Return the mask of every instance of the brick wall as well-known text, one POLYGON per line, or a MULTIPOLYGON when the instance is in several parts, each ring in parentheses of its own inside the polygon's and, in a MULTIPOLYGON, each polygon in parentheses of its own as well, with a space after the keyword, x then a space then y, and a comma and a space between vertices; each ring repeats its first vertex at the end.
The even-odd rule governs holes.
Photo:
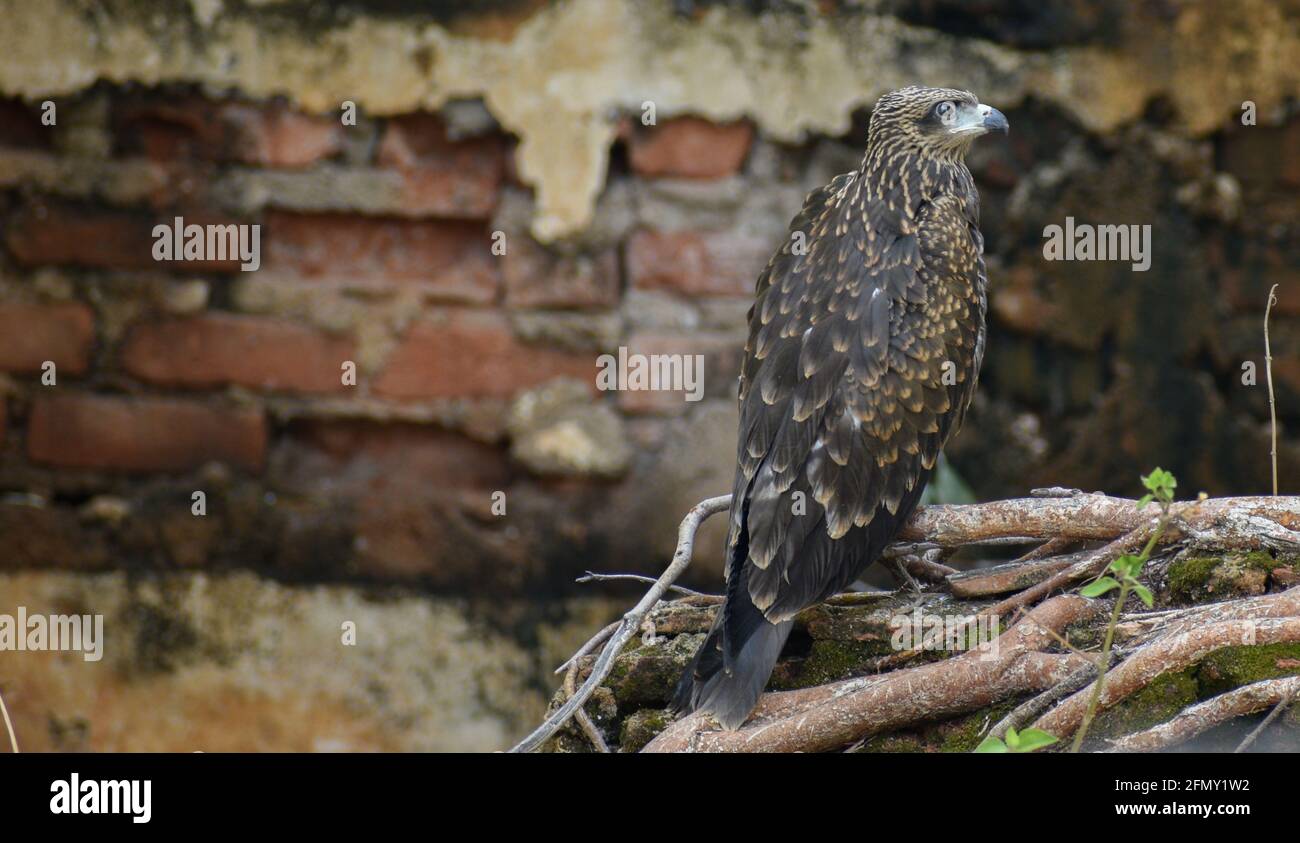
MULTIPOLYGON (((133 568, 250 567, 289 579, 389 579, 457 592, 556 587, 582 568, 652 568, 661 563, 676 520, 693 499, 727 490, 734 449, 732 397, 752 282, 808 189, 857 164, 864 121, 847 135, 788 147, 759 136, 747 121, 719 125, 693 117, 622 123, 592 226, 567 242, 541 244, 530 235, 534 199, 513 171, 515 140, 478 115, 414 113, 344 125, 333 115, 303 114, 281 102, 210 98, 190 90, 102 87, 59 101, 57 125, 43 126, 37 104, 0 100, 0 542, 0 567, 133 568), (599 354, 630 351, 704 355, 705 399, 697 405, 672 392, 599 393, 593 387, 599 354), (153 227, 181 215, 187 223, 261 225, 261 267, 244 273, 234 259, 163 263, 152 259, 153 227), (191 514, 194 491, 206 495, 207 515, 191 514), (555 394, 557 378, 581 385, 555 394)), ((1300 120, 1189 141, 1140 125, 1096 148, 1062 154, 1089 134, 1058 112, 1031 104, 1012 114, 1012 140, 980 148, 971 162, 981 186, 992 281, 992 334, 981 397, 951 457, 980 495, 1016 494, 1034 485, 1074 485, 1132 493, 1137 472, 1162 463, 1194 490, 1261 492, 1267 477, 1266 394, 1237 382, 1242 361, 1261 361, 1258 324, 1269 283, 1281 283, 1273 340, 1283 419, 1300 417, 1300 250, 1294 229, 1300 120), (1089 212, 1158 224, 1157 267, 1141 279, 1108 266, 1043 263, 1040 235, 1044 223, 1089 212)), ((1294 491, 1300 462, 1290 439, 1283 448, 1284 482, 1294 491)))

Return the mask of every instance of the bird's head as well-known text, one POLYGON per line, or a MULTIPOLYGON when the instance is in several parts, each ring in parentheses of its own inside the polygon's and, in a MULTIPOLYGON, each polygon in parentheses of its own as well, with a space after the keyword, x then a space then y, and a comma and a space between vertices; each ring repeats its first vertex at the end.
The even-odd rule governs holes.
POLYGON ((981 104, 971 92, 954 89, 911 86, 887 93, 880 98, 872 113, 868 134, 868 149, 880 145, 894 148, 910 148, 923 154, 948 158, 964 155, 975 138, 992 131, 1008 132, 1009 125, 1004 115, 997 109, 981 104))

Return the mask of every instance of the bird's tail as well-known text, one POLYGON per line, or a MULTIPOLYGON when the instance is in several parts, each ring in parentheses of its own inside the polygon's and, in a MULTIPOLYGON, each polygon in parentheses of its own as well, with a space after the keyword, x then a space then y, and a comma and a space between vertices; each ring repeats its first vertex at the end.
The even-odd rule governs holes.
POLYGON ((734 730, 742 724, 753 710, 772 672, 793 624, 791 620, 773 624, 753 604, 743 583, 737 583, 742 587, 729 589, 727 603, 719 612, 707 637, 685 669, 674 694, 672 709, 682 712, 710 711, 724 728, 734 730))

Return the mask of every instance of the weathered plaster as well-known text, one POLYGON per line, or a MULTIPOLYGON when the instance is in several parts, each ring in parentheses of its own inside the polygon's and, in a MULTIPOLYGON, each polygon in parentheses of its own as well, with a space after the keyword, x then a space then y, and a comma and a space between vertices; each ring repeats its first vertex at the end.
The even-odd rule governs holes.
POLYGON ((1137 117, 1153 97, 1167 98, 1183 131, 1202 135, 1239 113, 1242 100, 1257 102, 1262 123, 1290 95, 1300 93, 1300 34, 1281 8, 1267 1, 1181 3, 1171 21, 1149 21, 1139 7, 1125 14, 1120 42, 1104 50, 1093 46, 1027 52, 903 24, 891 17, 857 10, 832 17, 769 12, 757 15, 715 6, 696 21, 674 16, 667 0, 567 0, 535 10, 528 3, 507 35, 445 24, 429 16, 348 16, 331 25, 288 26, 257 14, 267 6, 292 7, 294 0, 271 0, 229 9, 219 0, 163 7, 159 13, 119 0, 124 13, 114 18, 79 0, 0 0, 0 92, 35 99, 70 95, 102 79, 145 83, 196 82, 254 97, 282 95, 309 111, 330 112, 349 99, 374 115, 437 108, 453 98, 481 98, 501 124, 519 137, 517 172, 538 191, 533 233, 546 241, 579 231, 590 222, 620 113, 640 114, 643 101, 655 102, 659 119, 685 112, 725 120, 748 115, 770 138, 795 141, 811 132, 843 134, 853 112, 893 87, 917 82, 965 86, 998 106, 1012 106, 1031 94, 1063 109, 1090 130, 1104 132, 1137 117))

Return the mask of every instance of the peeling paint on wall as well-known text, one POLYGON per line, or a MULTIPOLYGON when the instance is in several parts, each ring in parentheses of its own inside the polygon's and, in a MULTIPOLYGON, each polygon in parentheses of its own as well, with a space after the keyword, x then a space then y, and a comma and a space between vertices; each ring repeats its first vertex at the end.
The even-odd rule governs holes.
POLYGON ((346 99, 377 115, 436 108, 456 98, 482 98, 501 125, 518 136, 517 171, 538 192, 533 232, 544 241, 580 232, 591 220, 620 113, 638 113, 644 100, 656 102, 658 117, 694 112, 721 122, 747 115, 772 139, 796 141, 811 132, 843 134, 855 109, 869 105, 885 90, 914 83, 962 85, 1005 108, 1031 95, 1055 104, 1093 131, 1105 131, 1135 118, 1155 97, 1168 100, 1183 131, 1201 135, 1230 118, 1221 104, 1251 99, 1263 117, 1300 89, 1300 33, 1279 5, 1264 1, 1185 3, 1166 11, 1129 8, 1120 24, 1121 40, 1112 47, 1081 46, 1044 50, 1018 50, 905 24, 870 7, 825 14, 792 11, 752 13, 716 6, 692 20, 675 14, 668 0, 568 0, 540 8, 525 4, 505 37, 421 15, 369 14, 352 9, 316 26, 270 26, 263 12, 277 1, 229 6, 214 0, 190 3, 190 15, 137 13, 135 3, 88 4, 66 0, 38 4, 1 0, 0 92, 34 98, 73 94, 102 79, 145 83, 194 82, 255 97, 285 96, 307 110, 331 113, 346 99))

